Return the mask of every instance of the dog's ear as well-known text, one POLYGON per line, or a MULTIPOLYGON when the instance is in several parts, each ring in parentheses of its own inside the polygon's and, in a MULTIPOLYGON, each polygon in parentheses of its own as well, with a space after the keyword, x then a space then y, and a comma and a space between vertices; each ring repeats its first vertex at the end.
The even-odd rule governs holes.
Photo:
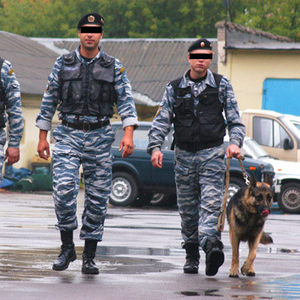
POLYGON ((254 174, 252 172, 250 179, 250 187, 254 188, 255 186, 256 188, 257 182, 257 181, 254 174))
POLYGON ((265 174, 264 179, 264 183, 268 184, 271 188, 273 184, 272 180, 272 176, 271 178, 270 174, 265 174))

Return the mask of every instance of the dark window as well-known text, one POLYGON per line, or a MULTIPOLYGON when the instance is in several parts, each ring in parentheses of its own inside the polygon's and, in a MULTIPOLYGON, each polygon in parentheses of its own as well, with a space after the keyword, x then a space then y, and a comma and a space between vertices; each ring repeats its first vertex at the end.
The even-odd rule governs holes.
POLYGON ((261 145, 271 147, 279 148, 283 148, 284 140, 287 139, 291 141, 291 139, 287 132, 277 121, 267 118, 258 117, 254 117, 253 120, 253 137, 256 142, 261 145))

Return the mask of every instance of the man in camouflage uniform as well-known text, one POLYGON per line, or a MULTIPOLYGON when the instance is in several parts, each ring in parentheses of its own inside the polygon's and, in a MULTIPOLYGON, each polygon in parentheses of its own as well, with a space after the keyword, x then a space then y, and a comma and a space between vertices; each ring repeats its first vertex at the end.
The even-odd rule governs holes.
POLYGON ((76 260, 76 254, 73 239, 73 232, 78 226, 76 215, 76 199, 79 187, 78 169, 82 163, 85 187, 85 203, 80 234, 80 238, 86 241, 83 254, 82 272, 86 274, 98 274, 99 271, 94 262, 95 253, 98 241, 102 240, 103 230, 109 196, 111 189, 112 161, 111 146, 114 140, 114 134, 108 120, 113 116, 113 105, 116 104, 123 123, 124 136, 120 144, 120 151, 124 150, 122 156, 125 157, 133 153, 133 132, 137 125, 137 118, 135 106, 131 93, 131 86, 123 67, 120 61, 106 54, 99 46, 99 42, 103 35, 104 18, 100 15, 93 12, 84 16, 78 23, 78 35, 80 39, 80 46, 74 51, 58 58, 48 79, 48 85, 41 104, 41 110, 37 118, 37 125, 40 129, 40 140, 38 146, 38 153, 41 158, 48 158, 50 154, 49 145, 46 139, 47 133, 51 128, 51 121, 58 104, 59 118, 63 121, 54 131, 53 135, 56 141, 53 151, 53 194, 58 222, 56 227, 60 230, 62 243, 61 252, 53 265, 53 270, 63 270, 68 268, 70 262, 76 260))
POLYGON ((186 251, 186 262, 184 266, 184 273, 198 273, 199 256, 199 244, 206 254, 206 275, 211 276, 215 275, 224 261, 223 245, 221 241, 221 234, 217 230, 217 222, 221 207, 224 187, 224 174, 225 170, 224 159, 225 152, 223 142, 226 124, 230 135, 230 144, 226 151, 226 156, 239 158, 245 132, 244 126, 241 122, 235 97, 228 79, 220 75, 212 73, 208 68, 211 62, 213 53, 211 43, 205 39, 199 39, 188 48, 188 60, 191 67, 182 77, 167 84, 165 93, 149 134, 149 140, 148 151, 151 155, 151 162, 154 167, 162 168, 163 158, 160 150, 165 138, 174 122, 175 166, 175 177, 178 206, 181 219, 183 247, 186 251), (225 112, 226 122, 223 117, 223 111, 225 112))
POLYGON ((21 99, 20 90, 20 86, 17 80, 13 69, 10 62, 6 60, 0 59, 1 80, 0 85, 0 183, 3 177, 2 174, 3 163, 7 158, 7 165, 11 165, 19 161, 20 155, 19 147, 23 132, 23 128, 24 124, 23 120, 21 99), (5 128, 8 120, 8 145, 5 152, 4 147, 6 141, 6 133, 5 128))

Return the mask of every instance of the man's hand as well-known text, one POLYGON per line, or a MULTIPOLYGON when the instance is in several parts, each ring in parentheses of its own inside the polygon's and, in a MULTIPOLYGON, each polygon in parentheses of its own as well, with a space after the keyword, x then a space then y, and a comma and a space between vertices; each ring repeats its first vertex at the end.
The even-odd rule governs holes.
POLYGON ((38 153, 40 158, 42 158, 46 160, 50 157, 50 149, 49 144, 46 138, 47 138, 47 131, 43 130, 40 130, 39 141, 38 145, 37 150, 38 153))
POLYGON ((17 162, 18 162, 20 157, 20 153, 19 148, 8 147, 8 148, 6 149, 5 160, 7 159, 8 160, 7 163, 8 166, 12 165, 17 162))
POLYGON ((161 151, 157 150, 155 151, 153 151, 151 157, 151 162, 153 167, 162 168, 163 159, 163 155, 161 151))
POLYGON ((238 159, 241 155, 241 150, 238 146, 234 144, 230 144, 227 148, 226 150, 226 154, 227 158, 232 158, 234 157, 238 159))
POLYGON ((122 154, 122 158, 124 158, 131 155, 132 154, 134 149, 133 136, 134 127, 132 126, 128 126, 123 130, 125 131, 124 136, 121 141, 119 147, 119 151, 122 151, 123 148, 124 150, 122 154))

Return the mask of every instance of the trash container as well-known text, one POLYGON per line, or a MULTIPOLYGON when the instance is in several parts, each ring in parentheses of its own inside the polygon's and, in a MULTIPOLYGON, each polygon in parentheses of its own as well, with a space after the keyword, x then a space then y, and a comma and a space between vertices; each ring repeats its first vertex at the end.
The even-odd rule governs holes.
POLYGON ((44 160, 37 155, 32 158, 31 171, 32 169, 33 174, 41 174, 50 175, 52 178, 52 160, 50 156, 48 159, 49 160, 44 160))

